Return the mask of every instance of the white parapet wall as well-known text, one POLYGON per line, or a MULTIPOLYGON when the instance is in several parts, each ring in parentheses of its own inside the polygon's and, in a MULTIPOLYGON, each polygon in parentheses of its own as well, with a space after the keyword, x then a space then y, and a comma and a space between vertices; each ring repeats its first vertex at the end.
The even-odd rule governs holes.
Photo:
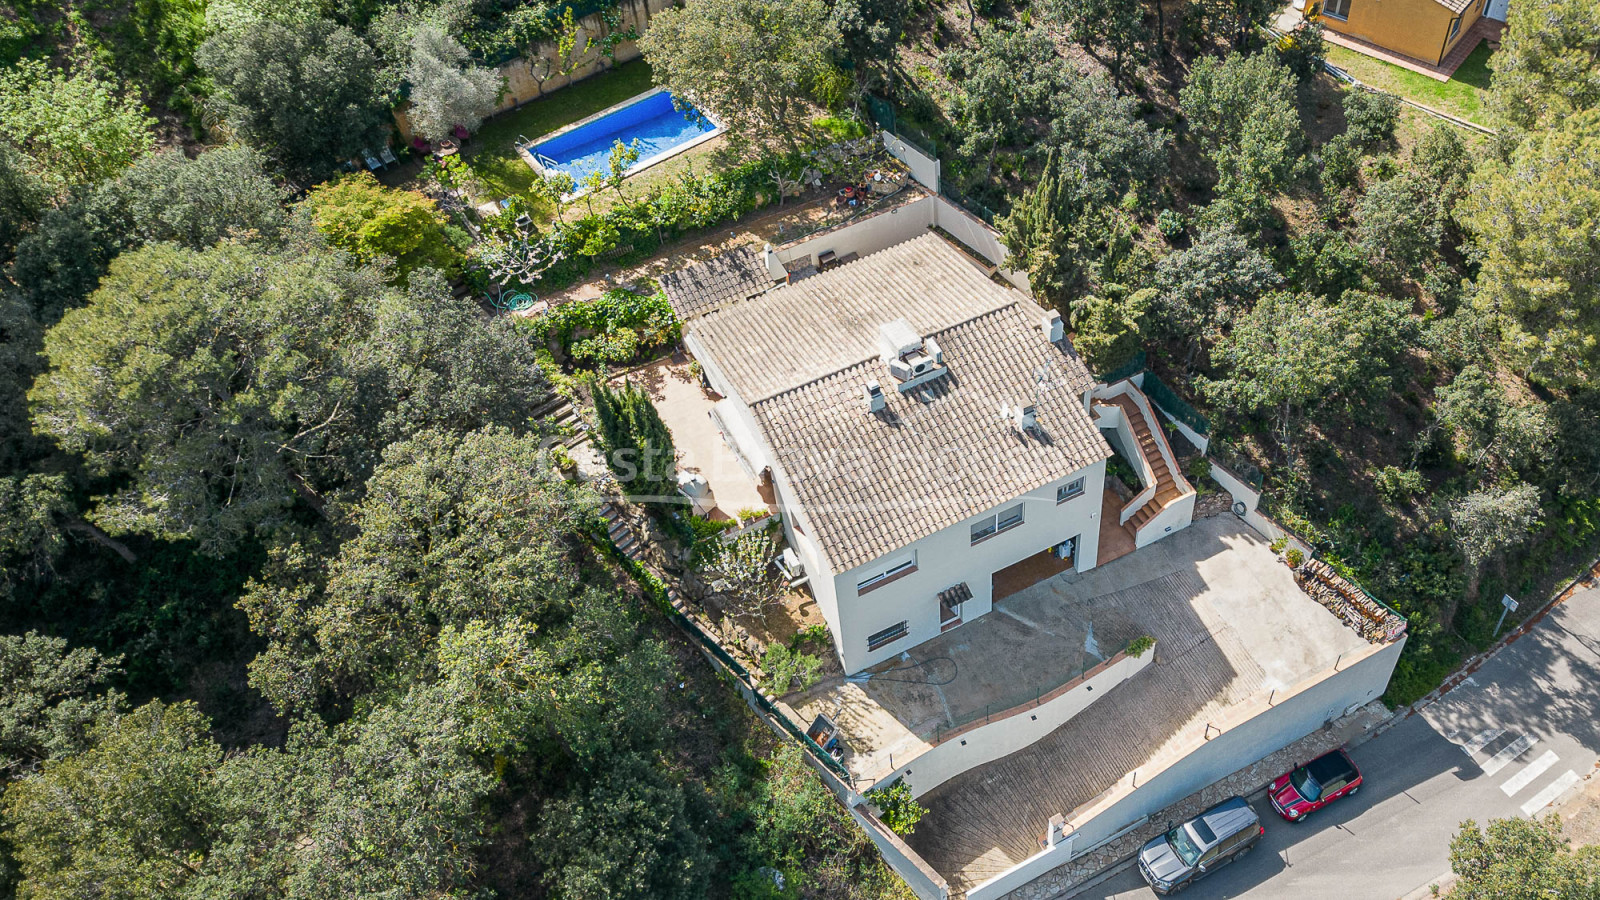
POLYGON ((913 145, 885 130, 880 130, 880 137, 886 150, 907 166, 912 177, 937 195, 940 189, 941 165, 939 160, 924 153, 913 145))
POLYGON ((884 779, 885 783, 900 779, 911 788, 913 796, 918 796, 971 769, 1031 746, 1087 708, 1091 703, 1148 666, 1156 655, 1148 651, 1137 657, 1119 653, 1058 688, 1046 697, 975 722, 968 727, 952 730, 935 744, 884 779))
POLYGON ((1340 716, 1382 695, 1406 640, 1402 638, 1386 645, 1374 645, 1352 658, 1343 658, 1331 669, 1291 687, 1253 698, 1187 741, 1131 772, 1095 800, 1068 815, 1065 839, 967 892, 967 900, 994 900, 1118 836, 1134 825, 1198 790, 1278 750, 1340 716))

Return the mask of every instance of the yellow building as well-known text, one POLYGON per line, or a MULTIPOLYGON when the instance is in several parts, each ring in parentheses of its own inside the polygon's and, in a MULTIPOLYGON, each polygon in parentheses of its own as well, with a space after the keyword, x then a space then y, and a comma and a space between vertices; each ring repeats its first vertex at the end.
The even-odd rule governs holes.
POLYGON ((1302 11, 1310 17, 1320 5, 1321 22, 1328 31, 1367 43, 1431 66, 1441 66, 1481 16, 1487 12, 1504 20, 1503 0, 1412 0, 1307 0, 1302 11))

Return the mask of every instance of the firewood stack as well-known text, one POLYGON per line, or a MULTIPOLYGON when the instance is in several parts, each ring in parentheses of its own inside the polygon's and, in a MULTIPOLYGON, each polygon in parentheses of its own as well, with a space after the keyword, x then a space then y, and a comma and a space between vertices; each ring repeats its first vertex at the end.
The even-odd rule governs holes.
POLYGON ((1323 562, 1315 559, 1308 559, 1295 573, 1296 581, 1309 596, 1334 613, 1348 626, 1372 643, 1386 643, 1395 639, 1406 629, 1405 619, 1378 603, 1323 562))

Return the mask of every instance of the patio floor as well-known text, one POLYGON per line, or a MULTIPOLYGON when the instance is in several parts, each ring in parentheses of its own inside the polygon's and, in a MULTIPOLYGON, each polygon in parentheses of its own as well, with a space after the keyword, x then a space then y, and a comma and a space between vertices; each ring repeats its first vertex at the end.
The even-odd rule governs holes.
POLYGON ((672 434, 679 469, 700 474, 710 485, 716 505, 709 518, 732 519, 742 510, 761 508, 776 512, 775 499, 771 486, 760 483, 746 472, 710 416, 714 401, 691 370, 689 360, 681 353, 629 373, 625 378, 646 390, 662 419, 672 434))
POLYGON ((1091 624, 1102 653, 1111 654, 1130 637, 1146 633, 1158 639, 1155 662, 1037 743, 1017 753, 959 775, 919 798, 929 811, 907 842, 955 887, 963 891, 1014 866, 1034 852, 1051 816, 1078 808, 1142 764, 1187 726, 1265 691, 1294 684, 1332 666, 1340 655, 1367 647, 1367 642, 1302 592, 1262 537, 1230 514, 1196 521, 1190 528, 1091 572, 1058 576, 1005 601, 997 615, 1031 622, 1031 633, 1016 643, 988 647, 1014 671, 1039 658, 1022 647, 1068 640, 1091 624))

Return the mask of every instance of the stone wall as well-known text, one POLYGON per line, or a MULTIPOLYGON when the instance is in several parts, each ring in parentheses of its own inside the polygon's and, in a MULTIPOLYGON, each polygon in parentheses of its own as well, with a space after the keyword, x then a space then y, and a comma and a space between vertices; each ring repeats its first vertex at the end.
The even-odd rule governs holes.
MULTIPOLYGON (((589 47, 590 41, 603 35, 605 27, 600 15, 595 14, 577 21, 579 34, 572 53, 572 61, 578 63, 569 74, 562 72, 558 45, 554 41, 537 45, 535 54, 519 57, 497 67, 506 82, 506 90, 495 113, 512 110, 624 62, 639 58, 641 54, 636 41, 624 41, 616 46, 611 59, 602 58, 597 51, 589 47)), ((643 34, 656 13, 675 5, 673 0, 619 0, 616 10, 621 19, 618 31, 625 31, 630 27, 643 34)), ((394 110, 394 117, 403 140, 409 142, 413 136, 406 113, 407 103, 394 110)), ((525 135, 531 140, 540 135, 525 135)))

